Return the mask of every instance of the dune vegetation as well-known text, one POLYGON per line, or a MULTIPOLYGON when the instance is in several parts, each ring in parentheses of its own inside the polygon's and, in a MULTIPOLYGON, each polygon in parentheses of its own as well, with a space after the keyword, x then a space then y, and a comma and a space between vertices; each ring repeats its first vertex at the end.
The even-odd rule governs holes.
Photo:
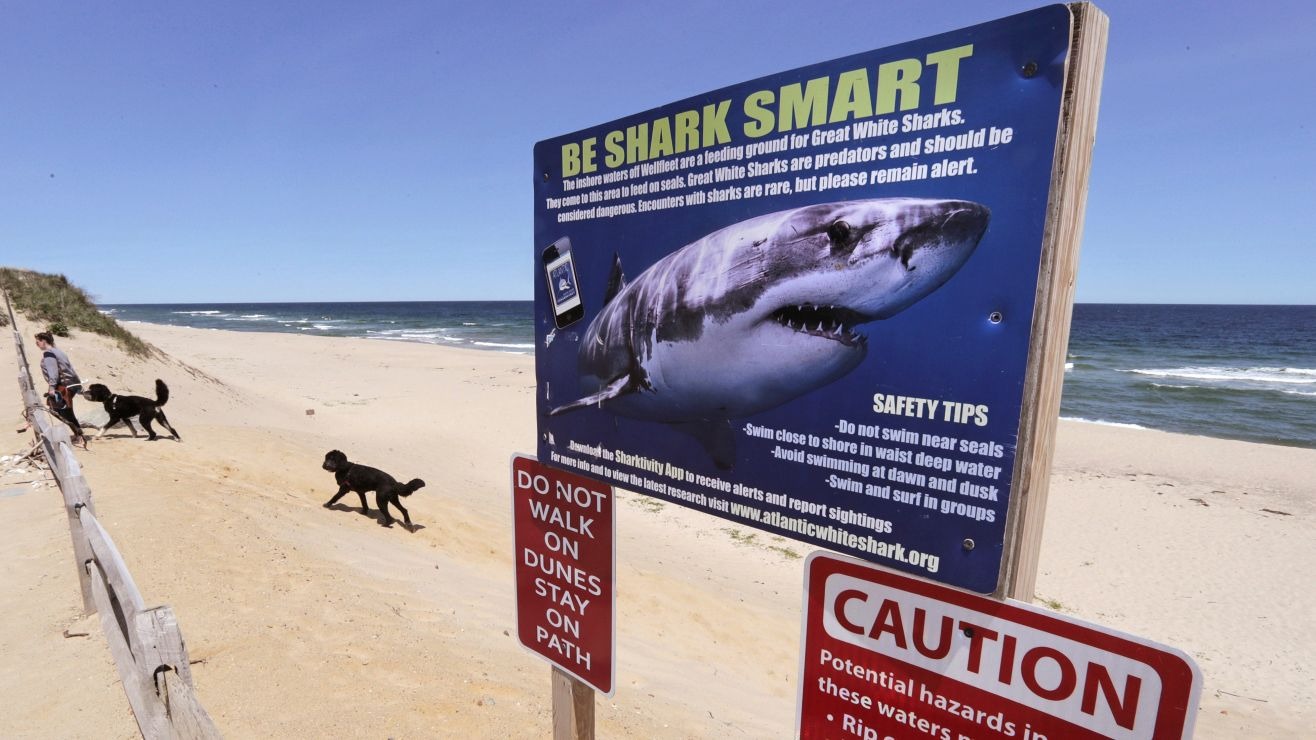
MULTIPOLYGON (((13 268, 0 268, 0 286, 8 295, 16 312, 22 312, 32 321, 40 324, 57 336, 67 336, 70 330, 80 330, 102 335, 113 339, 128 353, 135 356, 151 356, 154 352, 154 348, 121 326, 115 319, 101 312, 87 293, 72 283, 63 275, 54 275, 13 268)), ((0 326, 7 326, 9 322, 7 311, 0 311, 0 326)))

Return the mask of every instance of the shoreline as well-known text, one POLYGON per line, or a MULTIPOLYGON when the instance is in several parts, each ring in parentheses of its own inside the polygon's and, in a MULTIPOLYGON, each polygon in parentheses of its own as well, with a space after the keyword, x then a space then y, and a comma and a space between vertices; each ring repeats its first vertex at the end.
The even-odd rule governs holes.
MULTIPOLYGON (((120 320, 123 325, 230 332, 237 334, 263 334, 281 336, 299 336, 341 339, 358 339, 374 342, 383 341, 452 349, 526 356, 533 358, 535 349, 532 341, 529 346, 473 342, 474 347, 461 346, 451 343, 429 342, 389 337, 343 336, 295 332, 265 331, 257 329, 242 329, 218 327, 194 327, 135 320, 120 320)), ((1203 434, 1194 434, 1168 429, 1163 429, 1133 422, 1123 422, 1084 418, 1061 415, 1058 420, 1063 424, 1082 424, 1138 430, 1155 431, 1186 436, 1291 448, 1316 450, 1316 442, 1277 440, 1263 441, 1241 437, 1219 436, 1203 434)), ((233 304, 193 304, 198 305, 254 305, 237 303, 233 304)), ((1089 304, 1094 305, 1126 305, 1122 304, 1089 304)), ((190 304, 158 304, 163 305, 194 305, 190 304)), ((483 303, 478 301, 468 301, 464 303, 483 303)), ((459 302, 438 302, 443 303, 463 303, 459 302)))
POLYGON ((1120 422, 1061 416, 1057 418, 1061 424, 1088 425, 1110 428, 1155 432, 1193 438, 1234 442, 1264 446, 1269 446, 1303 450, 1316 450, 1316 444, 1306 444, 1295 441, 1263 441, 1233 437, 1216 436, 1201 434, 1189 434, 1185 432, 1161 429, 1130 422, 1120 422))
MULTIPOLYGON (((169 355, 152 361, 127 358, 98 336, 59 340, 89 383, 99 379, 116 391, 141 392, 157 376, 170 383, 169 418, 185 441, 147 443, 115 430, 79 455, 99 509, 148 601, 173 605, 193 656, 199 696, 225 734, 542 736, 549 726, 549 668, 521 648, 514 637, 508 459, 513 451, 534 451, 533 360, 530 356, 460 347, 270 332, 216 331, 143 323, 141 337, 169 355), (419 532, 385 528, 355 511, 324 510, 334 484, 318 463, 331 447, 398 476, 422 476, 429 485, 406 501, 419 532)), ((1290 637, 1316 630, 1316 600, 1303 575, 1316 565, 1310 481, 1316 479, 1316 450, 1065 421, 1059 425, 1035 602, 1181 649, 1195 657, 1205 677, 1197 737, 1286 737, 1316 722, 1308 695, 1316 645, 1290 637)), ((794 728, 803 557, 813 548, 680 507, 626 492, 618 494, 617 694, 596 704, 601 737, 790 736, 794 728)), ((115 717, 127 709, 94 620, 77 616, 77 586, 57 492, 0 498, 0 555, 12 564, 23 607, 3 610, 1 648, 17 668, 0 671, 10 707, 0 711, 0 724, 20 735, 87 734, 83 705, 115 717), (51 696, 42 686, 72 684, 88 673, 97 690, 51 696), (95 636, 77 641, 60 637, 64 629, 95 636)), ((13 366, 13 347, 0 355, 0 373, 13 366)), ((17 392, 0 398, 16 413, 17 392)))
POLYGON ((271 331, 257 329, 245 330, 233 328, 183 326, 135 320, 121 320, 118 322, 126 328, 136 326, 157 327, 203 331, 229 332, 236 334, 262 334, 280 336, 295 336, 331 339, 347 339, 371 342, 388 342, 418 345, 448 349, 499 353, 504 354, 534 356, 533 342, 528 346, 472 341, 469 347, 449 343, 427 342, 409 339, 389 337, 347 336, 271 331))

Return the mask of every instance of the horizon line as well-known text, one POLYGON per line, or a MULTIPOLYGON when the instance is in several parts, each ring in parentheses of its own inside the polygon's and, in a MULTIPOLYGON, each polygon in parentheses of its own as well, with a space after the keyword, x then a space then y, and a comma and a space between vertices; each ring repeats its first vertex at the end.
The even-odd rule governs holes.
MULTIPOLYGON (((476 303, 515 302, 534 303, 534 298, 468 298, 464 299, 444 299, 382 300, 378 299, 328 300, 300 299, 296 300, 190 301, 92 301, 96 306, 141 306, 164 305, 191 306, 200 305, 260 305, 317 304, 360 304, 364 303, 387 304, 414 303, 476 303)), ((1125 305, 1148 306, 1226 306, 1249 307, 1313 307, 1316 303, 1276 303, 1230 302, 1217 303, 1199 302, 1119 301, 1075 301, 1073 305, 1125 305)))

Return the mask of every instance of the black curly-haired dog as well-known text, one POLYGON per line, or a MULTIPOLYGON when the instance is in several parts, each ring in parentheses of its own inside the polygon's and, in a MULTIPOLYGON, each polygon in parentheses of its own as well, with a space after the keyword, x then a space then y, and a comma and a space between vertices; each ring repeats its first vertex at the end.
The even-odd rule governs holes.
POLYGON ((334 472, 336 481, 339 485, 339 490, 323 507, 330 508, 350 491, 359 494, 363 514, 369 514, 365 492, 376 492, 376 500, 384 526, 390 526, 395 522, 388 510, 389 503, 395 506, 402 512, 406 528, 410 531, 414 531, 407 509, 400 502, 399 497, 404 497, 425 486, 425 482, 418 477, 405 484, 398 483, 391 475, 372 467, 349 462, 345 454, 337 450, 326 453, 322 468, 334 472))
POLYGON ((154 420, 160 422, 169 432, 174 439, 181 441, 179 434, 169 423, 161 407, 165 405, 169 398, 169 389, 162 380, 156 379, 155 384, 157 398, 153 400, 139 396, 113 394, 104 384, 92 383, 83 393, 90 401, 102 403, 109 417, 109 421, 102 427, 97 436, 97 440, 112 426, 122 421, 136 438, 139 434, 130 421, 135 417, 148 434, 148 442, 159 438, 150 424, 154 420))

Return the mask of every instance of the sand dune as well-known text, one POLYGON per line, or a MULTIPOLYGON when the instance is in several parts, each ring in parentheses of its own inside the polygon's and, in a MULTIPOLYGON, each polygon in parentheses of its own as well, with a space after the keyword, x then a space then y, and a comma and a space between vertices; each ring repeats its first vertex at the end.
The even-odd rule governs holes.
MULTIPOLYGON (((148 602, 172 604, 190 648, 199 696, 222 731, 229 737, 544 737, 550 733, 550 668, 517 645, 513 610, 509 455, 534 450, 532 358, 392 342, 131 326, 167 354, 151 360, 130 359, 96 336, 60 340, 84 376, 119 391, 146 394, 158 376, 172 388, 167 412, 183 441, 144 442, 117 428, 79 455, 103 522, 114 537, 148 602), (321 508, 336 487, 319 462, 331 447, 402 478, 423 477, 429 484, 406 501, 419 531, 383 527, 349 495, 336 511, 321 508)), ((1309 574, 1316 563, 1311 480, 1316 480, 1316 452, 1091 425, 1062 424, 1038 586, 1038 598, 1071 614, 1175 645, 1196 657, 1206 677, 1198 737, 1291 737, 1316 723, 1311 674, 1316 616, 1309 574)), ((600 737, 788 737, 793 735, 804 545, 626 492, 618 501, 617 693, 598 702, 600 737)), ((0 729, 15 737, 132 737, 137 733, 95 619, 83 617, 64 515, 54 488, 10 485, 0 470, 0 555, 4 561, 0 640, 0 729)), ((0 354, 0 373, 15 377, 14 353, 7 340, 0 354)), ((0 401, 15 420, 21 403, 13 385, 0 401)), ((0 454, 18 452, 29 438, 11 434, 0 454)), ((103 416, 80 400, 83 418, 103 416)))

